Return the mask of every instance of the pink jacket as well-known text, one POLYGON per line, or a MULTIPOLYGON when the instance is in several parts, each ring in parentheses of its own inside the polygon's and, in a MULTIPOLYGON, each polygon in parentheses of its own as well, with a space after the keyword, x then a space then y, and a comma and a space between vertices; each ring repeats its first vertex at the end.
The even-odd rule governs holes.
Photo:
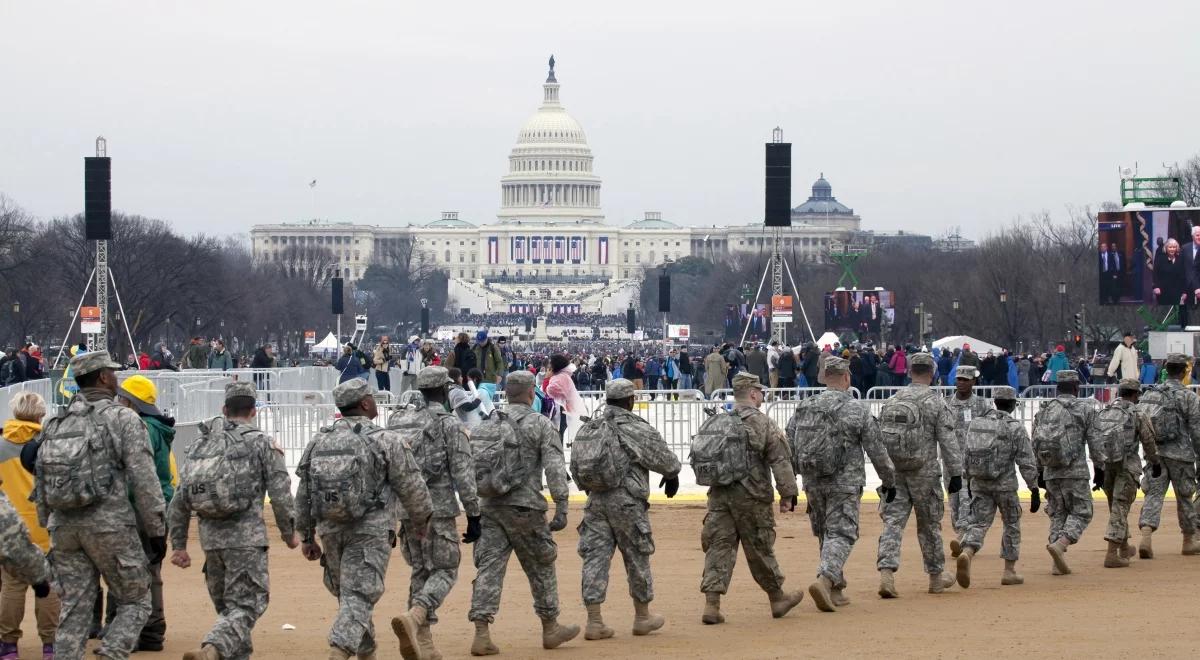
POLYGON ((584 404, 576 389, 568 369, 564 369, 550 377, 545 393, 552 398, 559 406, 569 414, 576 417, 584 413, 584 404))
POLYGON ((901 350, 894 353, 889 365, 891 371, 895 374, 903 374, 907 372, 907 361, 906 354, 901 350))

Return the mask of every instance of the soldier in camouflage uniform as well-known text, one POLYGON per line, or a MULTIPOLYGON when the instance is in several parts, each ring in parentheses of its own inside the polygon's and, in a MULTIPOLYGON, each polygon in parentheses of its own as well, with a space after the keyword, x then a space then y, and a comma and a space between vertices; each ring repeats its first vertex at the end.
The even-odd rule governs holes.
MULTIPOLYGON (((378 411, 366 380, 355 378, 338 385, 333 391, 334 402, 343 416, 327 430, 328 434, 356 434, 369 443, 377 465, 387 467, 380 477, 380 501, 357 520, 346 522, 314 519, 314 475, 311 471, 315 446, 325 433, 320 434, 306 446, 297 470, 299 485, 296 498, 297 530, 302 540, 302 554, 311 561, 323 559, 325 587, 338 599, 338 610, 329 634, 330 660, 345 660, 355 655, 361 660, 374 660, 376 645, 371 613, 384 591, 384 580, 395 539, 398 503, 404 507, 412 535, 424 539, 433 510, 430 495, 410 449, 396 433, 378 427, 372 422, 378 411), (319 544, 313 533, 320 534, 319 544)), ((407 630, 410 645, 415 645, 415 631, 407 630)))
POLYGON ((44 599, 49 595, 51 574, 46 555, 30 538, 29 530, 22 518, 5 495, 0 492, 0 563, 8 573, 28 584, 33 585, 33 590, 37 599, 44 599))
POLYGON ((117 602, 116 612, 96 653, 99 657, 123 660, 129 657, 151 609, 148 558, 137 531, 139 522, 146 535, 153 561, 161 561, 166 551, 166 534, 162 488, 157 479, 146 428, 136 412, 113 403, 117 388, 116 370, 122 368, 104 350, 76 355, 69 364, 80 390, 62 414, 46 424, 38 457, 36 494, 39 520, 50 532, 52 548, 49 561, 62 586, 62 611, 55 641, 56 654, 64 658, 81 659, 88 636, 101 575, 109 589, 109 597, 117 602), (89 505, 72 508, 56 508, 49 505, 46 469, 54 469, 46 460, 51 442, 74 443, 74 438, 56 439, 56 422, 86 413, 90 403, 93 417, 84 424, 101 423, 99 431, 110 454, 104 457, 92 456, 93 466, 112 475, 112 486, 89 505))
POLYGON ((1141 536, 1138 555, 1145 560, 1153 557, 1152 534, 1159 527, 1162 507, 1168 486, 1173 487, 1179 524, 1184 537, 1182 554, 1189 555, 1200 554, 1200 539, 1196 539, 1200 518, 1191 504, 1197 492, 1197 478, 1196 463, 1200 454, 1200 397, 1181 382, 1187 370, 1187 357, 1181 354, 1170 354, 1165 361, 1166 381, 1148 392, 1142 397, 1146 403, 1152 402, 1157 406, 1154 417, 1154 427, 1157 434, 1157 448, 1162 464, 1161 474, 1144 474, 1142 485, 1145 497, 1139 520, 1141 536))
POLYGON ((865 481, 864 451, 881 479, 880 496, 885 502, 896 497, 894 468, 880 440, 878 426, 867 407, 849 394, 850 383, 849 361, 832 355, 825 360, 825 391, 801 405, 822 407, 835 415, 836 427, 807 430, 800 428, 801 412, 797 412, 789 422, 787 436, 792 444, 794 457, 800 454, 803 443, 812 441, 809 432, 834 435, 846 452, 844 465, 834 473, 826 475, 807 475, 797 460, 792 461, 802 479, 808 505, 810 522, 820 547, 820 565, 816 580, 808 590, 819 610, 831 612, 851 602, 844 594, 846 583, 843 568, 858 538, 859 522, 859 506, 865 481))
POLYGON ((962 539, 962 550, 957 559, 957 582, 964 588, 970 587, 970 571, 973 558, 981 549, 987 532, 993 523, 998 509, 1003 523, 1001 553, 1005 566, 1001 581, 1002 585, 1023 585, 1023 577, 1014 570, 1019 556, 1021 506, 1017 491, 1018 483, 1013 468, 1014 464, 1031 492, 1030 513, 1036 513, 1040 507, 1040 494, 1037 481, 1037 469, 1029 437, 1023 424, 1011 416, 1017 405, 1016 393, 1011 387, 1003 386, 995 389, 994 400, 997 409, 984 414, 997 418, 999 428, 992 445, 994 453, 992 459, 1004 470, 999 478, 991 479, 971 474, 970 461, 966 461, 971 494, 970 503, 972 512, 968 528, 962 539))
MULTIPOLYGON (((898 598, 894 582, 894 572, 898 569, 903 532, 910 516, 915 510, 917 521, 917 535, 922 554, 924 568, 929 577, 929 593, 940 593, 954 584, 954 576, 944 572, 945 559, 941 531, 944 508, 941 467, 938 451, 948 477, 948 492, 953 493, 962 489, 962 458, 955 429, 954 416, 942 397, 930 388, 935 372, 935 362, 929 353, 917 353, 909 359, 910 384, 895 395, 892 399, 911 402, 920 412, 920 430, 919 467, 915 469, 896 469, 896 496, 892 502, 881 501, 879 507, 883 528, 879 539, 877 565, 881 578, 879 594, 882 598, 898 598)), ((888 450, 894 464, 900 463, 889 445, 888 450)))
POLYGON ((433 366, 421 369, 414 384, 420 391, 419 398, 410 399, 409 408, 398 412, 389 421, 389 428, 402 428, 422 470, 433 503, 433 516, 428 533, 422 541, 412 532, 407 511, 401 511, 400 543, 403 556, 412 569, 407 613, 393 619, 392 625, 401 641, 401 655, 407 659, 419 657, 413 649, 404 645, 406 638, 402 628, 417 629, 417 641, 427 660, 433 660, 442 657, 433 644, 430 626, 438 621, 436 611, 456 582, 461 556, 456 522, 460 499, 468 519, 467 532, 462 538, 464 543, 473 543, 479 538, 481 529, 479 502, 476 491, 473 459, 465 428, 456 416, 446 410, 447 388, 452 382, 445 368, 433 366))
POLYGON ((629 456, 628 468, 620 486, 606 491, 589 493, 579 531, 578 552, 582 559, 582 593, 588 616, 585 639, 593 640, 611 638, 615 632, 603 622, 601 611, 609 583, 609 569, 616 547, 621 549, 635 611, 633 635, 645 635, 664 626, 664 617, 648 612, 654 595, 649 559, 655 548, 648 516, 649 471, 662 474, 667 497, 673 497, 678 488, 679 461, 657 430, 642 418, 632 412, 635 398, 633 382, 620 377, 606 383, 606 405, 599 419, 614 426, 621 446, 629 456))
MULTIPOLYGON (((256 415, 256 391, 252 382, 238 381, 226 385, 222 416, 208 422, 207 427, 214 433, 226 432, 241 440, 240 447, 226 451, 227 460, 246 461, 244 474, 253 475, 254 483, 244 483, 251 506, 228 517, 210 518, 198 514, 201 546, 205 554, 203 571, 206 585, 218 617, 198 649, 184 654, 184 660, 240 660, 249 658, 253 650, 251 637, 254 624, 266 610, 269 596, 268 541, 262 506, 264 495, 269 495, 277 527, 285 544, 292 550, 299 546, 299 540, 295 532, 296 511, 282 449, 252 423, 256 415)), ((208 484, 195 482, 185 463, 180 483, 169 509, 168 523, 172 548, 171 564, 187 569, 191 564, 187 543, 191 517, 195 509, 193 498, 211 496, 206 492, 208 484)))
POLYGON ((1109 407, 1125 409, 1132 416, 1133 438, 1122 439, 1123 456, 1104 455, 1104 493, 1108 499, 1110 514, 1105 536, 1108 547, 1104 563, 1106 568, 1127 567, 1135 551, 1129 543, 1130 536, 1128 522, 1130 509, 1136 497, 1138 486, 1142 473, 1142 464, 1138 454, 1139 444, 1146 461, 1150 464, 1152 476, 1161 476, 1162 468, 1156 447, 1155 434, 1150 415, 1138 405, 1141 392, 1141 383, 1135 379, 1122 379, 1118 386, 1119 399, 1110 403, 1109 407))
MULTIPOLYGON (((994 408, 991 401, 974 393, 973 389, 980 372, 975 366, 961 365, 956 369, 956 392, 947 402, 955 417, 957 434, 961 453, 963 449, 963 437, 969 424, 973 418, 981 417, 994 408)), ((971 498, 968 493, 961 490, 948 494, 948 505, 951 521, 956 537, 949 542, 952 557, 958 557, 962 549, 961 542, 971 523, 970 519, 972 509, 971 498)))
POLYGON ((544 649, 555 648, 577 636, 580 629, 575 625, 562 626, 558 622, 559 604, 555 566, 557 547, 551 533, 566 528, 569 484, 560 437, 547 418, 532 410, 530 406, 534 397, 534 378, 526 371, 509 373, 506 381, 507 413, 521 445, 521 456, 527 468, 524 482, 501 497, 481 497, 482 533, 473 550, 474 564, 477 570, 468 617, 475 625, 475 635, 471 648, 472 655, 492 655, 500 652, 490 637, 489 627, 498 612, 505 574, 510 557, 514 552, 529 580, 535 612, 542 621, 544 649), (541 489, 543 472, 555 507, 555 515, 548 525, 545 518, 547 505, 541 489))
POLYGON ((727 593, 740 544, 755 582, 767 592, 773 617, 780 618, 802 601, 804 591, 784 592, 782 587, 785 580, 774 554, 775 522, 771 504, 774 500, 773 477, 780 496, 780 512, 792 511, 796 503, 797 487, 791 463, 789 445, 781 429, 759 409, 765 398, 765 388, 756 374, 741 371, 732 380, 735 403, 734 412, 746 427, 749 443, 749 475, 727 486, 711 486, 708 492, 707 507, 701 538, 702 549, 706 552, 700 589, 707 599, 701 622, 712 625, 725 622, 720 606, 721 595, 727 593))
MULTIPOLYGON (((1046 512, 1050 519, 1049 544, 1046 548, 1053 560, 1052 575, 1065 575, 1071 572, 1065 558, 1068 547, 1077 542, 1092 519, 1093 505, 1088 479, 1088 461, 1083 448, 1093 457, 1100 456, 1092 427, 1096 414, 1094 400, 1077 398, 1079 375, 1075 370, 1056 371, 1057 395, 1055 400, 1065 405, 1082 430, 1083 436, 1075 450, 1075 458, 1066 466, 1053 467, 1044 465, 1036 441, 1034 447, 1040 478, 1044 480, 1047 493, 1046 512)), ((1065 428, 1041 429, 1037 418, 1033 428, 1035 441, 1041 433, 1049 437, 1064 437, 1069 431, 1065 428)), ((1098 490, 1103 483, 1103 468, 1093 460, 1095 474, 1093 482, 1098 490)), ((1052 403, 1046 402, 1041 404, 1043 409, 1052 403)))

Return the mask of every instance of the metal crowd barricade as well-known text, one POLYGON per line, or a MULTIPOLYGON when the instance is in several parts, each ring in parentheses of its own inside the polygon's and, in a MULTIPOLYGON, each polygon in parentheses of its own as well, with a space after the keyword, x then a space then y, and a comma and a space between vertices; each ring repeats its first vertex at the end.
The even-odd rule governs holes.
MULTIPOLYGON (((826 389, 825 387, 796 387, 792 388, 766 388, 765 392, 768 400, 803 399, 818 395, 826 389)), ((728 387, 714 390, 708 398, 713 401, 730 401, 734 391, 728 387)), ((853 398, 862 398, 861 392, 855 388, 850 388, 853 398)))
POLYGON ((11 409, 9 405, 13 397, 24 390, 39 394, 46 402, 48 414, 54 414, 55 400, 53 388, 53 383, 51 379, 38 379, 30 381, 26 381, 0 388, 0 413, 5 420, 9 417, 11 409))

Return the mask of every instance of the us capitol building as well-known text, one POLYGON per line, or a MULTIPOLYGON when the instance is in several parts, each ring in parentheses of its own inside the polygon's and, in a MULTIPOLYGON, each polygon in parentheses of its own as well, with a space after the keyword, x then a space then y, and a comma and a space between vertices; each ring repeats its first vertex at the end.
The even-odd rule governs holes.
MULTIPOLYGON (((450 210, 426 224, 390 227, 321 221, 260 225, 251 229, 252 251, 256 261, 303 267, 312 254, 329 250, 342 275, 351 283, 361 277, 369 265, 411 255, 410 263, 423 262, 448 271, 450 309, 469 309, 472 313, 537 311, 621 313, 636 296, 646 269, 691 255, 717 261, 738 252, 769 254, 772 241, 761 222, 721 227, 695 227, 676 224, 655 210, 632 222, 606 223, 601 204, 601 179, 595 172, 593 155, 582 128, 561 103, 552 57, 540 107, 521 128, 509 158, 508 172, 500 179, 500 206, 496 222, 476 225, 450 210)), ((861 218, 833 196, 831 186, 822 175, 812 186, 812 197, 792 210, 792 227, 783 231, 783 251, 801 261, 824 263, 831 243, 848 243, 860 235, 861 218)))

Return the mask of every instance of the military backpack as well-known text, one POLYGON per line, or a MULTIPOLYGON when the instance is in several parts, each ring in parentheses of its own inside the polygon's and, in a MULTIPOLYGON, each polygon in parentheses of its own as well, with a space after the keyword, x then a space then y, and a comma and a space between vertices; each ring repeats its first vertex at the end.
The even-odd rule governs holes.
POLYGON ((1132 410, 1124 406, 1109 404, 1095 417, 1093 432, 1097 434, 1101 458, 1104 463, 1121 463, 1132 452, 1136 452, 1133 446, 1136 439, 1135 418, 1132 410))
POLYGON ((966 428, 964 439, 964 466, 966 474, 972 478, 984 480, 996 480, 1003 476, 1007 463, 1001 459, 1007 458, 1004 445, 1006 425, 1006 417, 1002 412, 992 410, 982 416, 973 418, 966 428))
POLYGON ((879 417, 880 437, 896 469, 902 471, 917 471, 925 465, 925 455, 922 449, 925 443, 923 418, 919 401, 909 397, 898 395, 887 400, 882 407, 879 417))
POLYGON ((1156 436, 1156 440, 1159 445, 1184 445, 1187 434, 1183 408, 1180 401, 1182 394, 1173 392, 1171 387, 1165 384, 1161 384, 1147 389, 1141 396, 1139 402, 1153 407, 1152 421, 1156 436))
POLYGON ((736 411, 714 414, 706 419, 691 442, 689 459, 698 484, 706 486, 726 486, 737 482, 749 476, 750 463, 749 433, 744 422, 736 411))
POLYGON ((1058 399, 1054 399, 1042 404, 1034 420, 1032 447, 1035 455, 1042 466, 1056 468, 1069 466, 1081 456, 1084 439, 1084 430, 1082 422, 1066 403, 1058 399))
POLYGON ((845 424, 840 421, 838 414, 847 401, 840 397, 822 395, 805 401, 797 408, 791 427, 792 458, 793 466, 804 478, 825 477, 836 474, 845 467, 848 443, 845 424))
POLYGON ((121 466, 112 444, 112 436, 105 419, 107 409, 117 404, 110 401, 87 402, 78 393, 66 409, 48 422, 41 433, 42 438, 37 461, 37 486, 42 502, 52 510, 71 510, 85 508, 104 500, 113 492, 121 466))
POLYGON ((573 480, 580 489, 590 492, 604 492, 619 487, 630 467, 631 459, 621 440, 618 428, 614 422, 601 414, 586 422, 573 441, 570 460, 570 469, 573 480))
POLYGON ((426 481, 433 477, 447 472, 448 461, 445 437, 440 427, 442 417, 450 414, 428 408, 409 405, 396 411, 388 418, 388 429, 398 432, 411 449, 416 461, 421 468, 426 481))
POLYGON ((383 466, 373 436, 385 430, 377 428, 364 431, 361 424, 339 419, 331 426, 322 428, 314 439, 307 469, 310 482, 310 497, 313 517, 317 520, 340 523, 352 522, 360 519, 370 511, 384 506, 383 490, 384 485, 383 466))
POLYGON ((512 491, 524 481, 527 469, 521 457, 521 439, 514 420, 507 413, 497 410, 471 431, 470 440, 474 462, 477 493, 483 497, 500 497, 512 491))
POLYGON ((246 436, 256 430, 227 422, 221 417, 199 425, 200 437, 189 446, 179 480, 186 489, 189 504, 199 517, 209 519, 227 518, 249 509, 254 503, 260 471, 257 462, 251 461, 253 450, 246 436))

